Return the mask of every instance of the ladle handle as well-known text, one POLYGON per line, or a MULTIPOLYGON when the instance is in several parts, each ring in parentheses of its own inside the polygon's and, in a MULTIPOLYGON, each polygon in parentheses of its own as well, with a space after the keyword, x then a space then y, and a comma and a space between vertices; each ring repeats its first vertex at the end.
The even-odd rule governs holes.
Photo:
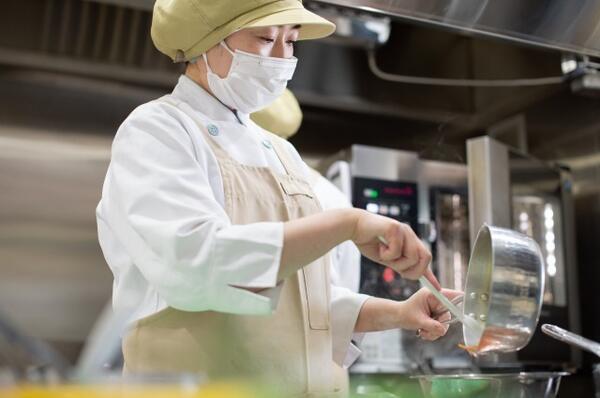
MULTIPOLYGON (((429 290, 451 313, 462 323, 466 325, 466 326, 475 330, 479 330, 484 327, 481 325, 474 319, 464 315, 462 311, 457 308, 448 298, 435 288, 429 280, 423 276, 419 277, 419 282, 429 290)), ((378 236, 378 239, 383 245, 388 246, 387 240, 382 236, 378 236)))
POLYGON ((600 344, 596 342, 583 337, 554 325, 548 324, 544 324, 541 328, 542 332, 556 339, 569 344, 576 346, 580 348, 591 352, 600 357, 600 344))
POLYGON ((419 282, 429 290, 448 310, 460 321, 464 323, 464 316, 462 312, 445 296, 432 285, 430 281, 423 276, 419 277, 419 282))

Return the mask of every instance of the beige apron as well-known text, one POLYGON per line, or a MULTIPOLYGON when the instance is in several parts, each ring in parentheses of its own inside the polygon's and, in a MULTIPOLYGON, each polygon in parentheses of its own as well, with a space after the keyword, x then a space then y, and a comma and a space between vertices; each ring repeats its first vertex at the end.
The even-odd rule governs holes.
MULTIPOLYGON (((246 377, 259 378, 268 383, 281 396, 342 397, 347 395, 347 381, 343 370, 333 362, 330 317, 329 266, 326 256, 304 267, 283 282, 277 307, 271 316, 238 315, 211 311, 201 312, 186 312, 168 308, 138 321, 125 337, 123 343, 125 366, 128 372, 203 372, 213 379, 246 377)), ((227 154, 211 137, 204 126, 199 125, 219 164, 224 188, 225 209, 233 224, 243 224, 268 221, 286 221, 310 215, 321 211, 320 205, 295 162, 290 159, 283 140, 275 136, 271 138, 272 146, 286 170, 284 175, 274 173, 269 167, 256 167, 240 164, 227 154)))

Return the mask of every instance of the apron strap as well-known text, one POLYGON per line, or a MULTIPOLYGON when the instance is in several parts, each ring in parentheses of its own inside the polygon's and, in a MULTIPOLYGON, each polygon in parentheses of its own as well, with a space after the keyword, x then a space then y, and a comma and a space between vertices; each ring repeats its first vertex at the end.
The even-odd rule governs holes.
POLYGON ((289 152, 285 146, 285 141, 281 138, 271 133, 269 133, 273 136, 271 140, 274 150, 276 154, 283 166, 287 174, 291 176, 306 180, 305 174, 301 169, 298 164, 298 162, 293 160, 290 156, 289 152))

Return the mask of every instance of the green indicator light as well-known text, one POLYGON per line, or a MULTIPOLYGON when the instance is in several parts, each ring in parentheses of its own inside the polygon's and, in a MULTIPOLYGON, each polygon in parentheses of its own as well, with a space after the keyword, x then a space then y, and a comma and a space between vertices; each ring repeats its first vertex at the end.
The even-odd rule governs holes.
POLYGON ((372 198, 373 199, 378 198, 379 194, 379 193, 377 190, 369 188, 365 188, 363 192, 364 196, 368 198, 372 198))

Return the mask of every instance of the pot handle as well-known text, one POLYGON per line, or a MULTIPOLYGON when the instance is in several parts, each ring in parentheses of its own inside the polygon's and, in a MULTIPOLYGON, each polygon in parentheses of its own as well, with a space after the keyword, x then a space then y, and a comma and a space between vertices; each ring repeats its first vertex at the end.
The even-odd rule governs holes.
POLYGON ((541 328, 542 332, 556 339, 569 344, 576 346, 580 348, 591 352, 600 357, 600 344, 596 342, 583 337, 554 325, 548 324, 544 324, 541 328))

